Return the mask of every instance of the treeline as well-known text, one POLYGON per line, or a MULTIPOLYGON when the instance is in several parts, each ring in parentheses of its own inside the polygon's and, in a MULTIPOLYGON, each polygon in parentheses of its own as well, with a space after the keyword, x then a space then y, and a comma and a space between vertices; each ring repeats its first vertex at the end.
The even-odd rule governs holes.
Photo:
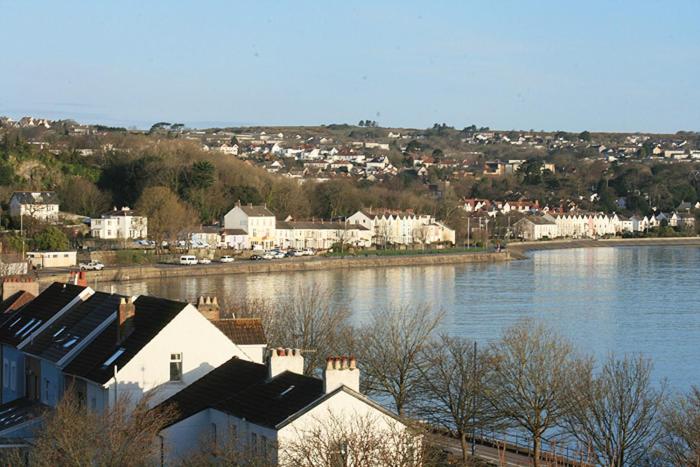
MULTIPOLYGON (((652 361, 640 355, 610 356, 602 362, 578 352, 569 341, 542 324, 525 320, 504 331, 500 340, 492 345, 477 347, 471 339, 438 333, 444 315, 426 306, 384 308, 371 312, 363 326, 351 326, 349 309, 334 304, 328 291, 315 288, 297 290, 292 298, 275 305, 263 302, 244 303, 233 307, 237 316, 250 315, 263 317, 270 345, 315 350, 304 353, 306 374, 318 374, 326 355, 357 355, 363 392, 389 403, 401 416, 422 421, 453 436, 460 441, 463 463, 470 462, 470 438, 484 431, 519 433, 530 440, 534 466, 542 465, 543 445, 556 446, 562 454, 566 447, 590 465, 625 466, 648 465, 697 465, 700 461, 700 389, 694 387, 688 394, 672 394, 665 383, 652 379, 652 361)), ((236 303, 230 296, 227 302, 236 303)))

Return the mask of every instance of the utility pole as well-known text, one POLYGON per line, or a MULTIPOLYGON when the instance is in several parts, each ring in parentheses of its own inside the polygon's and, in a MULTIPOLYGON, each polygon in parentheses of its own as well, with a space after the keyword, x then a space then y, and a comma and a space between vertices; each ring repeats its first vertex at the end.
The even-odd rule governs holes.
POLYGON ((475 439, 476 437, 476 411, 477 409, 476 392, 477 364, 477 342, 474 340, 473 361, 472 390, 472 426, 471 455, 475 457, 476 443, 475 439))
POLYGON ((468 216, 467 221, 467 247, 469 250, 470 246, 470 216, 468 216))

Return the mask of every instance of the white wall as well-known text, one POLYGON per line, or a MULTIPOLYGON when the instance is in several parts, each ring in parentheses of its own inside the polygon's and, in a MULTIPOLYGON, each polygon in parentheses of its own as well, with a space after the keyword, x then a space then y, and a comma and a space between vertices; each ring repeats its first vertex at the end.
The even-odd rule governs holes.
MULTIPOLYGON (((193 306, 188 304, 181 312, 124 367, 119 370, 117 375, 119 383, 118 394, 130 393, 133 403, 141 397, 143 393, 157 387, 153 402, 157 403, 176 393, 234 356, 247 360, 251 360, 245 353, 211 323, 193 306), (182 382, 170 382, 170 358, 173 353, 182 353, 182 382)), ((109 389, 110 401, 114 396, 114 380, 110 380, 106 385, 109 389)))

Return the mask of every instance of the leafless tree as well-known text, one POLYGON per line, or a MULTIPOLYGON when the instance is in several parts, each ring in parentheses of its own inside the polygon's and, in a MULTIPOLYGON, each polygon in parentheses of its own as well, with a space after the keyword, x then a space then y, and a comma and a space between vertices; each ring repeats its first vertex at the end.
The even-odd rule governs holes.
POLYGON ((589 446, 596 465, 615 467, 639 465, 653 449, 661 434, 658 417, 664 398, 664 387, 655 388, 652 383, 652 362, 638 355, 624 357, 620 360, 611 355, 596 374, 593 359, 580 360, 574 365, 576 369, 569 381, 562 403, 566 408, 563 425, 584 446, 589 446))
POLYGON ((424 351, 444 315, 442 311, 437 312, 428 306, 404 306, 379 309, 374 311, 368 323, 362 327, 356 350, 359 355, 358 363, 363 373, 365 392, 387 396, 391 399, 399 415, 403 416, 412 396, 416 394, 416 390, 421 378, 420 369, 426 358, 424 351))
POLYGON ((492 404, 486 399, 486 384, 493 369, 494 360, 490 350, 477 351, 475 343, 462 338, 443 335, 433 341, 425 350, 424 365, 418 367, 421 375, 419 394, 420 398, 416 406, 415 413, 419 418, 444 429, 460 440, 463 464, 467 463, 470 455, 469 436, 474 436, 476 430, 495 427, 499 418, 492 404))
POLYGON ((689 394, 678 397, 669 402, 663 410, 662 423, 664 435, 660 443, 662 457, 671 465, 680 466, 696 467, 700 466, 700 388, 693 387, 689 394))
POLYGON ((434 454, 422 444, 422 434, 412 428, 406 427, 399 423, 386 423, 378 417, 369 415, 349 418, 330 412, 314 422, 309 429, 295 432, 296 439, 282 446, 280 454, 280 463, 284 465, 292 465, 300 467, 339 467, 343 466, 362 467, 413 467, 434 465, 434 454))
MULTIPOLYGON (((258 317, 262 319, 269 346, 293 347, 301 349, 304 357, 304 370, 306 375, 312 375, 324 365, 326 356, 344 353, 346 341, 353 333, 349 323, 351 311, 346 307, 333 302, 332 291, 315 284, 309 287, 299 287, 291 298, 275 303, 264 301, 252 301, 232 306, 236 317, 258 317)), ((232 299, 225 302, 234 304, 236 300, 232 299)))
POLYGON ((235 430, 231 430, 220 440, 209 435, 200 440, 200 449, 196 452, 179 459, 177 465, 184 467, 195 467, 217 465, 235 466, 242 465, 249 467, 268 467, 273 464, 273 450, 276 450, 276 445, 270 442, 264 446, 257 446, 253 447, 246 444, 237 436, 235 430))
POLYGON ((10 465, 54 466, 65 465, 86 466, 90 465, 111 466, 143 466, 152 465, 159 459, 160 453, 157 437, 160 430, 174 418, 175 414, 168 409, 158 410, 149 410, 150 397, 146 397, 134 404, 126 397, 121 397, 114 406, 102 412, 97 412, 86 409, 79 401, 74 392, 69 390, 52 412, 47 413, 44 425, 39 431, 31 448, 28 452, 17 451, 10 454, 8 460, 10 465))
POLYGON ((533 450, 533 466, 538 467, 541 463, 542 441, 545 433, 559 424, 563 412, 560 402, 565 389, 571 365, 572 347, 570 343, 543 325, 531 321, 523 320, 505 331, 499 343, 494 346, 493 350, 496 356, 496 365, 489 386, 488 397, 498 412, 516 428, 525 431, 531 437, 533 450))

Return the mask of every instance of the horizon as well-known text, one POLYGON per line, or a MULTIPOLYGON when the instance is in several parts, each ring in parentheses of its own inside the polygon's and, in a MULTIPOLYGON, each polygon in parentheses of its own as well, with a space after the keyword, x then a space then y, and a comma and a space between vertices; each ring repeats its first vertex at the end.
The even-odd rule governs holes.
POLYGON ((317 5, 309 0, 277 5, 238 5, 216 0, 207 4, 152 2, 144 5, 132 1, 118 5, 37 1, 31 5, 1 0, 0 37, 8 44, 21 39, 23 46, 6 49, 3 59, 9 71, 0 76, 0 114, 16 119, 26 116, 146 129, 158 121, 180 122, 192 128, 258 126, 314 126, 373 119, 385 128, 426 128, 441 122, 459 129, 473 124, 500 130, 670 134, 700 130, 700 91, 692 79, 700 74, 700 63, 687 59, 700 53, 700 34, 692 23, 700 11, 698 2, 678 1, 671 10, 654 1, 609 3, 599 0, 575 8, 550 0, 526 3, 508 2, 485 6, 446 0, 425 9, 420 4, 356 2, 352 5, 317 5))

